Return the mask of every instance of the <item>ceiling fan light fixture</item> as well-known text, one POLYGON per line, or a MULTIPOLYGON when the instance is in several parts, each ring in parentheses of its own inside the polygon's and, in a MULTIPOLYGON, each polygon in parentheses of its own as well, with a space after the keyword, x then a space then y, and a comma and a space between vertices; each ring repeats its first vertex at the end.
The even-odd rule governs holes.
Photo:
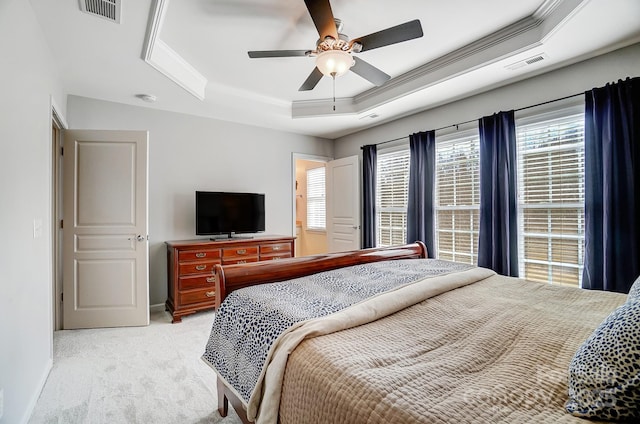
POLYGON ((354 64, 354 60, 350 53, 340 50, 327 50, 329 51, 324 51, 319 54, 316 59, 316 66, 324 76, 340 76, 346 73, 354 64))

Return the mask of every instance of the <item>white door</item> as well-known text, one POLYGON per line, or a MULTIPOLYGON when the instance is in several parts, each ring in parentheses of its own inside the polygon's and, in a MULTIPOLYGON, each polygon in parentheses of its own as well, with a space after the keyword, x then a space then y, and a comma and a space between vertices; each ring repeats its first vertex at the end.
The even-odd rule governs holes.
POLYGON ((326 210, 328 245, 329 252, 347 251, 360 249, 360 182, 359 159, 357 155, 328 162, 326 168, 326 210))
POLYGON ((147 131, 116 131, 66 130, 63 134, 64 139, 63 238, 63 325, 65 329, 149 325, 147 192, 148 136, 147 131))

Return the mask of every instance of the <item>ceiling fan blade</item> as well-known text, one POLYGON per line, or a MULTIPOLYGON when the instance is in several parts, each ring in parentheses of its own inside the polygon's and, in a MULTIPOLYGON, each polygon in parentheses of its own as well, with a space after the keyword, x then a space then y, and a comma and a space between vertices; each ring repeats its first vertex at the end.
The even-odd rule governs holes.
POLYGON ((324 40, 328 36, 330 36, 337 40, 339 39, 334 17, 332 11, 329 0, 305 0, 305 3, 320 36, 320 40, 324 40))
POLYGON ((299 89, 298 91, 308 91, 313 89, 317 84, 323 76, 323 75, 317 67, 314 68, 314 69, 299 89))
POLYGON ((367 80, 377 86, 380 86, 390 79, 390 76, 385 73, 367 62, 359 58, 354 56, 354 65, 349 69, 353 72, 367 80))
POLYGON ((285 57, 289 57, 306 56, 311 52, 308 50, 273 50, 269 51, 249 51, 248 54, 250 58, 266 58, 285 57))
POLYGON ((361 37, 352 40, 351 45, 357 42, 363 46, 361 50, 362 51, 370 50, 394 44, 413 39, 422 37, 423 33, 420 21, 418 20, 414 20, 361 37))

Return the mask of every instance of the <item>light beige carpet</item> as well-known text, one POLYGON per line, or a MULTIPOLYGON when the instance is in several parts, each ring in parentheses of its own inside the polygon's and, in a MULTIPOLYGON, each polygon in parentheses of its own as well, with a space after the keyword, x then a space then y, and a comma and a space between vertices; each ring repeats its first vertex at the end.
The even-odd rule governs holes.
POLYGON ((233 411, 224 420, 218 415, 215 374, 200 358, 206 345, 214 315, 211 311, 184 317, 181 324, 170 324, 171 318, 165 311, 151 314, 151 326, 140 327, 58 331, 54 335, 54 356, 53 367, 30 420, 30 424, 49 423, 69 424, 82 423, 185 423, 206 423, 237 424, 241 422, 233 411))

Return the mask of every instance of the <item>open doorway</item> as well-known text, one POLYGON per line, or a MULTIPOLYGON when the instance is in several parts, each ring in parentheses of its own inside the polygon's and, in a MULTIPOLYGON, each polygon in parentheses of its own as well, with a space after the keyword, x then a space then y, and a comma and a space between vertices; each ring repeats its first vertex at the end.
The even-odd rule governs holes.
POLYGON ((330 158, 293 153, 292 163, 293 167, 293 227, 296 238, 295 247, 295 257, 327 253, 326 206, 326 200, 325 173, 326 165, 330 158))

